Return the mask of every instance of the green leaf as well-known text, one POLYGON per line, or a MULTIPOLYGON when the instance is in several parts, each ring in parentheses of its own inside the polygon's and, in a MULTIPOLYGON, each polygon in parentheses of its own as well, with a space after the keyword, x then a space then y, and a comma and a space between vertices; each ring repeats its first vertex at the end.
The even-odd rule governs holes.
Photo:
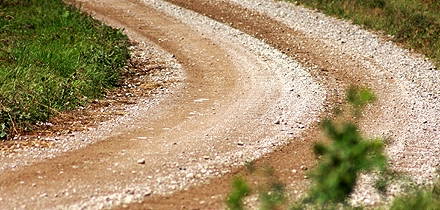
POLYGON ((68 18, 70 16, 70 12, 69 11, 65 11, 62 16, 64 18, 68 18))

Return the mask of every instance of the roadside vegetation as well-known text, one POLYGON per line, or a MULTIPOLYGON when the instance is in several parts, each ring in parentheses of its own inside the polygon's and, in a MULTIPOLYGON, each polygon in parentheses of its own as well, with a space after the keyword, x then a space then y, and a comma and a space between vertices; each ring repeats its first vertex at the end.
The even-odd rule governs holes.
MULTIPOLYGON (((374 208, 383 209, 401 210, 414 209, 440 209, 440 183, 427 186, 418 186, 402 174, 398 174, 387 169, 387 159, 384 153, 385 139, 369 139, 362 136, 355 120, 360 118, 362 109, 368 104, 375 100, 374 94, 368 88, 351 88, 347 91, 346 98, 349 106, 337 110, 335 119, 327 119, 322 122, 322 129, 330 140, 325 143, 315 143, 314 149, 318 162, 316 166, 310 173, 311 186, 307 193, 302 200, 289 200, 283 184, 278 181, 271 173, 266 173, 266 181, 262 186, 258 186, 254 189, 250 188, 244 178, 239 177, 234 179, 231 192, 226 201, 228 208, 234 210, 244 209, 243 200, 254 193, 259 193, 259 205, 262 210, 273 209, 362 209, 362 207, 354 207, 347 202, 356 185, 359 175, 365 173, 372 172, 378 176, 374 186, 378 192, 384 194, 390 184, 403 181, 407 189, 401 195, 396 197, 391 204, 380 204, 374 208)), ((253 176, 256 176, 254 171, 261 170, 248 163, 246 166, 253 176)))
POLYGON ((316 8, 324 13, 351 20, 356 24, 362 25, 375 30, 383 31, 394 36, 394 41, 404 44, 408 48, 424 54, 431 59, 431 60, 438 69, 440 65, 440 1, 436 0, 339 0, 286 0, 292 2, 296 2, 311 8, 316 8))
POLYGON ((90 99, 101 97, 106 89, 111 87, 117 83, 120 70, 125 65, 129 55, 128 49, 129 43, 128 38, 119 31, 106 26, 83 13, 73 6, 67 5, 62 0, 5 0, 0 2, 0 138, 5 139, 15 133, 31 129, 33 124, 46 121, 49 117, 62 111, 80 106, 90 99))

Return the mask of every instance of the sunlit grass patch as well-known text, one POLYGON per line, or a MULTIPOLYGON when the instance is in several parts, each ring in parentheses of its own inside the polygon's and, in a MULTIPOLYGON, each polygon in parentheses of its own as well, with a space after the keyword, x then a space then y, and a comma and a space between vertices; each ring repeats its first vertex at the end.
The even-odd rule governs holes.
POLYGON ((102 96, 104 90, 111 87, 118 81, 119 70, 124 66, 129 55, 128 49, 129 43, 127 37, 118 30, 113 29, 80 12, 77 8, 67 5, 59 0, 31 0, 23 1, 8 0, 0 2, 0 139, 9 134, 28 129, 33 123, 45 120, 57 112, 83 104, 89 98, 94 98, 102 96))

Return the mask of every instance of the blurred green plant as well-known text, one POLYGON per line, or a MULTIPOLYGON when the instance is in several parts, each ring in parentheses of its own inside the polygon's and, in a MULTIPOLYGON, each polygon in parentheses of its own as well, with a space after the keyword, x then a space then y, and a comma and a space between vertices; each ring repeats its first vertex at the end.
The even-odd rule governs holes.
POLYGON ((375 97, 373 93, 370 89, 366 88, 360 88, 353 86, 351 86, 347 91, 346 95, 346 99, 349 104, 354 108, 354 113, 352 114, 358 118, 361 114, 363 109, 366 105, 375 101, 375 97))
MULTIPOLYGON (((366 139, 362 137, 356 124, 349 122, 344 122, 341 124, 337 124, 333 121, 327 119, 322 122, 322 128, 331 140, 330 145, 325 145, 317 142, 314 146, 314 151, 316 155, 321 157, 319 163, 311 174, 312 181, 313 185, 305 202, 318 204, 324 206, 344 202, 353 190, 360 172, 366 172, 375 169, 382 171, 386 169, 386 158, 383 154, 384 141, 377 139, 366 139)), ((374 99, 374 94, 367 89, 357 88, 352 87, 347 92, 347 101, 357 109, 361 108, 374 99)))
POLYGON ((261 201, 260 209, 265 210, 271 210, 282 204, 286 199, 285 193, 284 186, 282 183, 278 182, 272 182, 270 183, 269 184, 269 189, 265 190, 261 190, 259 195, 260 203, 261 201))
POLYGON ((390 210, 406 210, 410 209, 431 210, 440 210, 440 183, 438 182, 433 185, 421 188, 416 190, 410 191, 410 193, 406 195, 399 196, 395 198, 391 205, 390 210))
POLYGON ((226 200, 226 202, 228 209, 233 210, 242 210, 244 209, 243 204, 243 199, 250 193, 250 189, 246 182, 243 178, 239 177, 235 177, 232 183, 232 191, 228 196, 226 200))

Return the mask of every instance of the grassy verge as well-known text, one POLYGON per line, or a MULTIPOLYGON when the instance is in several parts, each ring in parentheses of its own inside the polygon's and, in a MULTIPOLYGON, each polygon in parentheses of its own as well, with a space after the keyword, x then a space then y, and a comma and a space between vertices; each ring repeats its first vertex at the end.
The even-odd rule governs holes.
POLYGON ((100 97, 105 89, 110 87, 118 81, 119 70, 124 66, 129 55, 127 48, 129 44, 127 37, 119 31, 106 26, 87 15, 83 14, 73 6, 68 6, 60 0, 6 0, 0 2, 0 138, 5 138, 10 134, 29 129, 32 124, 48 119, 50 116, 63 110, 76 107, 84 103, 89 98, 100 97))
POLYGON ((385 31, 385 32, 394 36, 395 41, 399 42, 412 49, 424 54, 431 59, 434 64, 439 68, 440 64, 440 1, 436 0, 343 0, 288 0, 288 1, 302 4, 308 7, 315 8, 327 14, 334 15, 338 17, 352 20, 356 24, 360 24, 372 29, 385 31))

